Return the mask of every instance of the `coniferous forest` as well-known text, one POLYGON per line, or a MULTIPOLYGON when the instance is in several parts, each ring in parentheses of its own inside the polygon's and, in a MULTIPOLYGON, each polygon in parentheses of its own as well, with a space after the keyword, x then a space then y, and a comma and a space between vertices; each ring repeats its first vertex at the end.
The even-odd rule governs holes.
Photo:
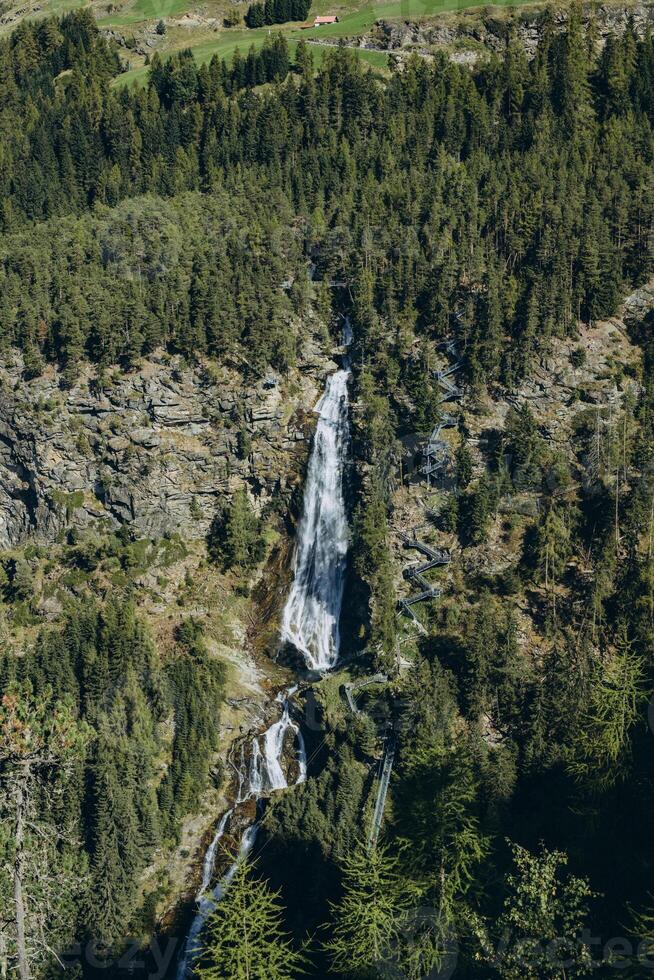
POLYGON ((246 25, 251 28, 261 27, 267 25, 284 23, 290 20, 304 20, 309 12, 310 6, 306 0, 268 0, 268 3, 255 3, 250 5, 245 16, 246 25))
MULTIPOLYGON (((600 42, 589 12, 570 7, 564 26, 546 6, 533 53, 509 30, 503 48, 471 65, 413 55, 383 73, 367 68, 348 47, 332 47, 316 66, 310 46, 271 35, 260 50, 198 65, 191 51, 152 60, 145 87, 120 87, 118 54, 86 10, 20 25, 0 42, 0 460, 16 475, 27 524, 0 552, 0 977, 180 976, 179 958, 196 906, 203 855, 221 815, 230 810, 229 835, 219 838, 210 885, 242 854, 200 931, 201 949, 185 975, 203 978, 499 978, 646 977, 654 968, 654 551, 654 302, 642 300, 654 273, 654 38, 632 23, 600 42), (271 412, 225 407, 227 448, 220 494, 188 504, 197 531, 139 532, 134 501, 89 523, 75 523, 88 496, 112 499, 105 485, 39 500, 37 440, 16 450, 10 428, 46 381, 70 405, 84 385, 117 416, 120 379, 153 378, 161 362, 169 371, 144 431, 190 375, 220 390, 280 392, 271 412), (343 495, 349 529, 339 638, 342 667, 309 676, 277 639, 312 472, 310 454, 321 438, 311 373, 323 357, 317 391, 338 368, 349 371, 343 495), (240 751, 277 719, 283 681, 300 684, 292 715, 307 755, 281 744, 283 792, 271 776, 246 798, 242 776, 258 772, 240 751), (264 493, 256 424, 267 419, 296 473, 264 493), (441 480, 424 478, 425 442, 440 420, 449 432, 441 480), (418 537, 441 556, 428 571, 402 573, 418 537), (551 426, 540 408, 563 375, 574 380, 551 426), (258 679, 237 687, 245 649, 257 660, 258 679), (410 615, 400 601, 417 580, 426 594, 410 615), (257 820, 256 840, 246 855, 242 832, 257 820), (447 363, 460 389, 443 397, 447 363), (616 341, 597 352, 607 322, 616 341), (385 765, 389 784, 375 824, 385 765), (210 618, 206 593, 221 590, 210 618), (257 697, 268 707, 238 714, 257 697)), ((183 439, 165 436, 166 420, 145 448, 164 454, 171 482, 216 419, 196 416, 183 439)), ((110 458, 102 430, 90 444, 79 423, 75 451, 110 458)), ((117 423, 105 438, 127 468, 129 434, 117 423)), ((58 402, 52 394, 29 424, 58 426, 58 402)), ((254 5, 265 24, 307 15, 254 5)), ((14 505, 0 503, 2 528, 14 505)))

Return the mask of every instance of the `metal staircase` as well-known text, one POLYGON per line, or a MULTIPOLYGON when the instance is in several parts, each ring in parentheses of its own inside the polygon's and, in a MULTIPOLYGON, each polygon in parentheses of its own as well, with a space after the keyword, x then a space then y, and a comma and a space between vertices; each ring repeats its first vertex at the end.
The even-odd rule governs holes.
MULTIPOLYGON (((425 461, 419 471, 427 478, 428 485, 432 484, 430 479, 445 467, 449 459, 449 447, 446 441, 440 438, 443 429, 457 425, 457 419, 449 413, 444 412, 430 435, 428 440, 422 451, 425 461)), ((439 348, 450 357, 454 358, 454 362, 444 369, 431 371, 442 391, 437 403, 442 404, 462 397, 464 393, 464 387, 452 382, 451 377, 461 369, 463 364, 458 351, 457 344, 453 338, 440 344, 439 348)))
POLYGON ((361 709, 358 708, 352 694, 353 691, 360 690, 368 686, 381 683, 386 683, 388 680, 388 674, 378 673, 370 677, 354 682, 345 683, 342 688, 345 698, 352 713, 356 715, 361 713, 361 709))
POLYGON ((457 418, 448 413, 444 413, 432 431, 427 442, 422 451, 425 461, 420 470, 428 479, 445 465, 449 457, 449 445, 440 438, 443 429, 457 425, 457 418))
POLYGON ((436 549, 412 536, 403 533, 399 534, 404 543, 404 547, 415 549, 422 552, 429 560, 420 564, 407 566, 403 572, 404 578, 418 584, 421 588, 420 592, 400 600, 399 607, 411 617, 420 629, 424 631, 422 624, 411 608, 415 604, 427 599, 438 598, 442 595, 442 591, 426 579, 424 573, 435 567, 449 564, 451 560, 450 552, 445 549, 436 549))

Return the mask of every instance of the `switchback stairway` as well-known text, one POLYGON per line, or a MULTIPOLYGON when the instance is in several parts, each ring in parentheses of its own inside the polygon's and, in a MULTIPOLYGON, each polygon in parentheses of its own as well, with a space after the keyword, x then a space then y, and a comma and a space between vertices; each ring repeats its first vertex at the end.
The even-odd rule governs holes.
POLYGON ((442 590, 433 585, 425 576, 426 572, 436 567, 449 564, 451 560, 450 552, 445 549, 436 549, 417 538, 414 531, 413 536, 400 533, 405 548, 410 548, 418 550, 426 556, 428 560, 417 565, 412 563, 403 570, 403 577, 421 587, 420 591, 408 597, 401 599, 399 603, 401 609, 407 613, 422 630, 425 630, 412 608, 414 604, 428 599, 441 597, 442 590))

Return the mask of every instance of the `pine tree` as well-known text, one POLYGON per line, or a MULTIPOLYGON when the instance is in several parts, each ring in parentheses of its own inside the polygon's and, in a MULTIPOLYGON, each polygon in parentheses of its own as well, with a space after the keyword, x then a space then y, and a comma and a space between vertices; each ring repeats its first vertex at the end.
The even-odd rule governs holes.
POLYGON ((563 575, 570 553, 570 531, 563 516, 557 508, 552 506, 548 508, 538 527, 537 541, 538 557, 538 567, 540 578, 546 587, 553 586, 563 575))
POLYGON ((644 699, 644 662, 633 651, 627 632, 626 625, 621 623, 617 639, 616 649, 603 664, 597 664, 591 682, 589 703, 568 769, 579 779, 599 789, 607 788, 627 773, 619 764, 621 759, 626 765, 633 733, 644 699))
POLYGON ((303 956, 294 949, 282 928, 283 910, 278 893, 271 892, 266 883, 253 878, 246 860, 239 860, 236 870, 223 895, 208 918, 206 929, 201 938, 203 951, 195 971, 200 980, 293 980, 302 972, 303 956))
POLYGON ((300 40, 297 45, 295 57, 295 64, 298 74, 304 77, 311 77, 313 70, 313 56, 307 44, 304 40, 300 40))
POLYGON ((510 457, 511 476, 516 489, 522 489, 533 486, 540 480, 541 474, 539 459, 542 454, 542 441, 539 434, 537 424, 529 405, 525 402, 517 410, 511 409, 507 415, 506 426, 506 435, 510 457))
POLYGON ((131 909, 130 894, 131 889, 121 858, 121 828, 118 822, 119 798, 123 792, 114 763, 114 752, 104 738, 98 743, 93 766, 93 855, 91 867, 92 883, 91 898, 87 914, 89 929, 104 948, 109 949, 122 935, 123 924, 131 909))
POLYGON ((494 506, 494 496, 488 476, 484 474, 475 487, 462 497, 459 513, 459 534, 466 543, 481 544, 486 536, 489 522, 494 506))
POLYGON ((456 473, 457 483, 462 489, 466 489, 470 483, 473 473, 473 462, 472 455, 463 438, 456 452, 456 473))
POLYGON ((210 553, 214 559, 222 562, 226 568, 238 568, 246 570, 252 567, 262 556, 264 544, 261 534, 260 525, 244 489, 239 489, 234 494, 230 503, 217 514, 209 533, 208 544, 210 553))
POLYGON ((332 921, 330 925, 330 939, 323 945, 329 954, 333 970, 354 977, 365 977, 394 958, 400 946, 410 907, 410 897, 399 873, 398 861, 381 845, 369 851, 360 843, 343 862, 343 896, 339 903, 332 906, 332 921))
POLYGON ((248 28, 253 29, 263 27, 266 23, 264 6, 263 3, 254 3, 249 6, 245 16, 245 22, 248 28))

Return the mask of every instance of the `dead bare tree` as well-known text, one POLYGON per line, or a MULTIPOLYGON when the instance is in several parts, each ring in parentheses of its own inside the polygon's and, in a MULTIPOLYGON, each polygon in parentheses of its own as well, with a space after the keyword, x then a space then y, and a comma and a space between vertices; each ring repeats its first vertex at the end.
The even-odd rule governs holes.
POLYGON ((62 848, 73 843, 72 830, 44 817, 45 803, 53 794, 65 792, 65 777, 85 751, 89 736, 87 726, 76 721, 71 705, 54 701, 49 692, 37 698, 17 687, 4 694, 0 703, 0 821, 4 826, 5 856, 0 869, 0 919, 0 945, 7 960, 15 962, 21 980, 32 980, 40 963, 57 956, 55 944, 61 932, 58 914, 64 896, 80 883, 61 859, 62 848))

